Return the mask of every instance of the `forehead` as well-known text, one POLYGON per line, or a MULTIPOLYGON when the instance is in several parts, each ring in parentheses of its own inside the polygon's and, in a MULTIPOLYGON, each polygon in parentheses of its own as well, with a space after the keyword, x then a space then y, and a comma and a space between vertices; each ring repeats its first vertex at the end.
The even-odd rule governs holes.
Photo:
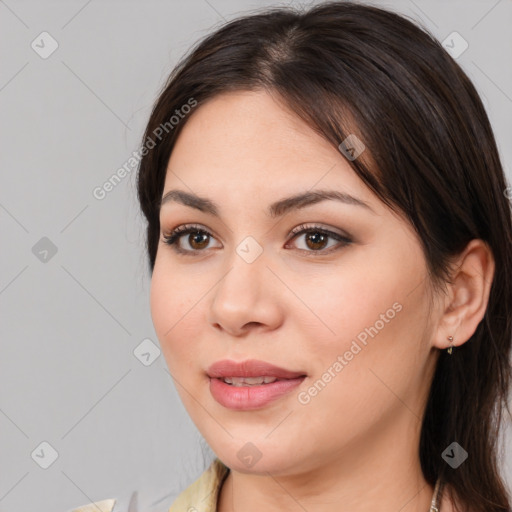
POLYGON ((196 109, 187 120, 176 142, 168 164, 164 193, 171 188, 188 188, 198 193, 219 191, 223 195, 236 194, 259 195, 263 198, 267 197, 270 189, 296 191, 311 190, 317 183, 324 188, 332 188, 370 198, 373 194, 360 179, 340 151, 317 133, 303 120, 287 109, 272 96, 262 91, 237 91, 218 95, 196 109))
POLYGON ((176 143, 173 154, 186 152, 195 159, 221 160, 223 164, 234 159, 250 158, 256 163, 265 162, 278 155, 291 160, 308 160, 313 156, 318 157, 324 150, 332 153, 333 148, 301 119, 278 102, 268 93, 261 91, 236 91, 215 96, 206 103, 195 110, 187 121, 176 143))

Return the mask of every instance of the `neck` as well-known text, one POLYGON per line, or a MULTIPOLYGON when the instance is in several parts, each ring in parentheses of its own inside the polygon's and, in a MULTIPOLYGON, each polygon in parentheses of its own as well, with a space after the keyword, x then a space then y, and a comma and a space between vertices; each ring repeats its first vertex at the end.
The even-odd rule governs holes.
POLYGON ((247 473, 231 470, 220 491, 217 512, 233 512, 241 510, 245 512, 282 512, 302 510, 313 510, 317 512, 366 512, 373 509, 382 512, 429 512, 434 488, 425 481, 421 469, 418 454, 420 421, 406 408, 402 408, 398 425, 396 416, 389 420, 387 428, 379 421, 378 432, 366 432, 364 438, 356 439, 348 446, 333 454, 324 455, 320 464, 317 460, 308 467, 295 465, 285 468, 263 470, 260 474, 247 473))

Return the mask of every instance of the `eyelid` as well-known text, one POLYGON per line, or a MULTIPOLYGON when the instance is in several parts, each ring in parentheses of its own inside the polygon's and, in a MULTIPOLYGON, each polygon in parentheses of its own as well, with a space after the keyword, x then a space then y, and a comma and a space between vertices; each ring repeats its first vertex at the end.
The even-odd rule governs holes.
POLYGON ((288 233, 287 237, 293 236, 301 233, 304 231, 309 231, 316 230, 320 231, 325 232, 331 235, 352 240, 352 236, 347 233, 343 232, 337 232, 332 229, 334 228, 326 227, 322 226, 321 223, 303 223, 294 228, 288 233))

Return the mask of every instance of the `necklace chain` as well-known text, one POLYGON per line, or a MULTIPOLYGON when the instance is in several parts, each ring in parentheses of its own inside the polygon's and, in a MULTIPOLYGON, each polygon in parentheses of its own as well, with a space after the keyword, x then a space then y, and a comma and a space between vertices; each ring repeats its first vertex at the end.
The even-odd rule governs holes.
POLYGON ((440 512, 440 504, 439 502, 440 494, 442 487, 441 479, 439 477, 436 482, 429 512, 440 512))

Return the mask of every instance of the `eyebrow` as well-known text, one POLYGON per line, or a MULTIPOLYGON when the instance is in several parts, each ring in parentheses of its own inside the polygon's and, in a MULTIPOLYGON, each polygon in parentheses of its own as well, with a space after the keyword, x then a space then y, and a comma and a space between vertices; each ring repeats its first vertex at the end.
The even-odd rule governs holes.
MULTIPOLYGON (((270 217, 274 218, 282 216, 292 210, 299 209, 327 200, 332 200, 365 208, 374 213, 376 212, 365 202, 347 193, 338 191, 328 190, 314 190, 301 193, 285 198, 279 200, 271 204, 268 208, 267 213, 270 217)), ((160 207, 167 203, 176 202, 214 216, 219 217, 220 213, 219 205, 207 198, 201 197, 195 194, 179 190, 170 190, 161 199, 160 207)))

